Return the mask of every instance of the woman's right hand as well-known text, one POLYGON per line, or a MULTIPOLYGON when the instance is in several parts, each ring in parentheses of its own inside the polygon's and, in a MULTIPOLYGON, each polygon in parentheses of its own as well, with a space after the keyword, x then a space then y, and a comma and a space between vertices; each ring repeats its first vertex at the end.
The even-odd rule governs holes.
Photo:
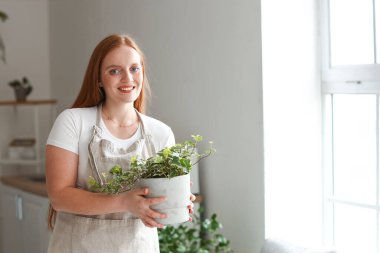
POLYGON ((122 194, 124 198, 125 203, 129 212, 141 219, 145 226, 150 227, 156 227, 161 228, 164 226, 155 220, 157 218, 166 218, 168 215, 157 212, 149 207, 152 205, 157 204, 162 202, 166 200, 165 196, 161 197, 148 198, 144 197, 149 193, 149 188, 137 188, 128 191, 122 194))

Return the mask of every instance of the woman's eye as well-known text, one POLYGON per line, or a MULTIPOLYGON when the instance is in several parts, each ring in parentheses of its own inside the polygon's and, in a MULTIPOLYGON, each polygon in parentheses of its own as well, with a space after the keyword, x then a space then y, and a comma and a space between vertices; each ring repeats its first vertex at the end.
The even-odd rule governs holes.
POLYGON ((117 75, 121 73, 122 72, 118 69, 112 69, 108 72, 112 75, 117 75))
POLYGON ((140 71, 140 67, 139 67, 135 66, 137 67, 132 67, 131 70, 132 72, 136 72, 140 71))

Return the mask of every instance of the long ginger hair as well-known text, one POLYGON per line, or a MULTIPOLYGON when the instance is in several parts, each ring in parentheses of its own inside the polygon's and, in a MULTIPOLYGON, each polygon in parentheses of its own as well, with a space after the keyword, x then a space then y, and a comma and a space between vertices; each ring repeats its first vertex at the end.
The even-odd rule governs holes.
MULTIPOLYGON (((134 108, 141 113, 145 113, 146 109, 146 99, 150 92, 149 85, 146 74, 146 67, 144 55, 134 40, 129 35, 113 34, 103 39, 95 48, 90 58, 80 91, 71 108, 79 108, 96 106, 104 102, 106 98, 105 93, 102 87, 99 87, 99 83, 101 79, 100 70, 102 62, 106 55, 114 49, 121 46, 125 45, 132 48, 137 51, 140 56, 143 74, 143 79, 142 88, 139 96, 134 102, 134 108)), ((49 207, 48 220, 48 225, 49 229, 53 229, 56 216, 56 211, 50 203, 49 207)))

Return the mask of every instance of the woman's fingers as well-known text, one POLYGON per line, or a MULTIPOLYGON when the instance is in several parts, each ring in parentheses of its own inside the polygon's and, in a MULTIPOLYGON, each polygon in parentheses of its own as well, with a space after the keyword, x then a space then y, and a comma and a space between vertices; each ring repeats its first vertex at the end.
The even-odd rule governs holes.
POLYGON ((131 194, 132 192, 138 194, 136 195, 144 196, 148 194, 149 193, 149 189, 147 188, 146 188, 142 187, 144 188, 138 188, 130 190, 131 194))
POLYGON ((146 227, 153 228, 153 226, 143 220, 142 221, 143 223, 146 227))
POLYGON ((152 218, 160 218, 162 219, 167 218, 167 215, 163 213, 160 213, 151 209, 150 208, 147 212, 147 216, 148 216, 152 218))
POLYGON ((190 215, 192 213, 193 213, 194 204, 192 203, 187 206, 187 207, 189 210, 190 215))
POLYGON ((158 204, 165 201, 166 199, 167 198, 163 196, 161 197, 147 198, 146 201, 149 206, 153 205, 158 204))
MULTIPOLYGON (((193 211, 194 206, 193 202, 196 200, 196 196, 192 194, 190 194, 190 199, 191 203, 186 207, 189 209, 189 214, 190 214, 194 213, 194 209, 193 211)), ((190 223, 192 221, 192 217, 190 217, 189 219, 190 223)))
POLYGON ((142 219, 144 224, 149 227, 154 227, 163 228, 163 225, 154 220, 154 219, 147 216, 142 219))
POLYGON ((162 228, 163 226, 162 224, 158 223, 155 219, 161 218, 162 219, 167 217, 167 215, 165 214, 160 213, 155 211, 151 209, 149 209, 145 212, 147 213, 142 217, 141 218, 144 224, 148 227, 155 227, 162 228))
POLYGON ((163 196, 159 197, 145 198, 145 196, 149 193, 149 189, 147 188, 140 188, 137 193, 139 195, 144 197, 143 204, 142 208, 145 209, 140 217, 144 224, 146 226, 151 228, 154 227, 162 228, 164 226, 163 225, 159 223, 154 219, 162 219, 167 217, 167 215, 162 213, 160 213, 152 209, 151 208, 152 205, 155 205, 165 201, 166 197, 163 196))

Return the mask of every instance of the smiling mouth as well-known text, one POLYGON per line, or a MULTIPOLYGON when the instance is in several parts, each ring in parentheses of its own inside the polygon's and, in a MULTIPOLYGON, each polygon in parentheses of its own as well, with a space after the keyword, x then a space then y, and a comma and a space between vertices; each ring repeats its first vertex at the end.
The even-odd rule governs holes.
POLYGON ((127 87, 119 87, 118 89, 121 91, 130 91, 135 89, 135 86, 129 86, 127 87))

